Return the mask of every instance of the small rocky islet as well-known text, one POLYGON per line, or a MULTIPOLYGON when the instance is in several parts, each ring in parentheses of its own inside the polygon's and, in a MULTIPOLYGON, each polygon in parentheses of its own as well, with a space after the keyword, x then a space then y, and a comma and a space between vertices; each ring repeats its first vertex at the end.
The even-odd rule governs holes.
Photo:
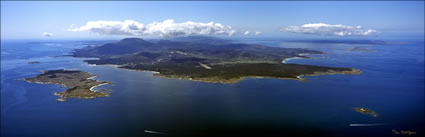
POLYGON ((378 117, 378 115, 375 111, 365 108, 359 107, 354 108, 356 111, 361 113, 364 114, 370 115, 374 117, 378 117))

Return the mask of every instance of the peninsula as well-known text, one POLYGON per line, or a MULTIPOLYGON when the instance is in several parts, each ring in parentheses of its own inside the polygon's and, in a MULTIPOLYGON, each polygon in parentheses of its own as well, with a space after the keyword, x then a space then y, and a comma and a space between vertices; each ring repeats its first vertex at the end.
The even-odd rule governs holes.
POLYGON ((56 93, 54 94, 60 97, 56 101, 66 101, 67 98, 75 98, 90 99, 98 97, 105 97, 109 96, 109 92, 98 92, 91 89, 95 88, 95 87, 100 85, 109 84, 109 82, 99 81, 91 79, 96 76, 89 73, 81 71, 73 70, 68 70, 58 69, 60 70, 55 70, 41 71, 43 73, 31 78, 27 78, 24 80, 31 83, 54 84, 58 84, 64 87, 69 88, 62 92, 56 93))
POLYGON ((211 37, 194 36, 190 37, 177 38, 164 40, 148 41, 138 38, 127 38, 114 43, 96 46, 90 46, 73 51, 71 56, 78 57, 82 57, 99 58, 97 59, 85 60, 88 64, 103 65, 115 65, 121 68, 137 70, 155 71, 154 75, 161 77, 187 79, 197 81, 227 83, 235 83, 244 78, 251 77, 264 77, 279 78, 302 79, 298 76, 303 76, 329 74, 361 74, 360 70, 350 68, 332 67, 319 66, 295 64, 286 64, 282 63, 283 60, 296 57, 301 58, 309 58, 303 54, 321 54, 323 52, 298 48, 285 48, 273 47, 256 44, 251 44, 235 43, 229 40, 225 40, 211 37))

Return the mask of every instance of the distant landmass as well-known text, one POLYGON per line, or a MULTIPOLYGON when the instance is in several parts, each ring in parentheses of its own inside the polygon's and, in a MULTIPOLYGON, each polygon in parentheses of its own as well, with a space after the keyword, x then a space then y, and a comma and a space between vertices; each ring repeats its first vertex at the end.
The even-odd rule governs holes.
POLYGON ((350 51, 356 51, 367 52, 371 52, 375 50, 367 49, 367 48, 353 47, 355 48, 351 48, 350 51))
POLYGON ((26 64, 40 64, 42 62, 36 61, 31 61, 26 64))
POLYGON ((381 45, 390 45, 403 44, 403 42, 391 42, 379 40, 288 40, 285 42, 289 42, 306 43, 315 43, 332 44, 364 44, 381 45))
POLYGON ((301 58, 309 58, 301 54, 321 54, 323 52, 298 48, 282 48, 253 44, 235 43, 229 40, 221 39, 210 37, 194 36, 196 37, 185 37, 176 39, 160 40, 153 42, 146 41, 139 38, 126 38, 114 43, 110 43, 98 46, 90 46, 73 51, 71 56, 78 57, 84 57, 97 58, 84 61, 90 64, 101 65, 117 65, 121 68, 136 70, 153 71, 155 76, 173 78, 180 78, 198 81, 228 83, 235 83, 246 77, 264 77, 283 78, 300 79, 299 76, 329 74, 358 74, 362 72, 356 69, 348 68, 330 67, 282 63, 283 60, 296 57, 301 58))

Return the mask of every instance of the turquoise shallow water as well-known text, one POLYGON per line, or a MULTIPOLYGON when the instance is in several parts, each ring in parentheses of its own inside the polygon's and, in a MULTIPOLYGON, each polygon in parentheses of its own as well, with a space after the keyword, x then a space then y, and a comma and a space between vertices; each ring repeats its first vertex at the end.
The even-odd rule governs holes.
POLYGON ((309 55, 311 59, 294 59, 286 63, 294 63, 357 68, 365 72, 360 75, 330 75, 303 77, 308 81, 282 80, 267 78, 250 78, 235 84, 225 84, 194 82, 186 80, 168 79, 153 77, 150 72, 130 71, 107 66, 90 66, 82 62, 83 58, 62 57, 73 49, 105 42, 45 41, 37 43, 27 43, 30 41, 1 41, 1 135, 6 137, 21 136, 91 136, 200 136, 243 135, 248 136, 272 134, 277 135, 309 135, 348 136, 393 136, 392 129, 415 131, 417 136, 424 134, 424 41, 409 41, 404 45, 331 44, 292 43, 281 40, 268 40, 264 41, 246 40, 248 42, 265 44, 271 46, 305 48, 327 52, 322 55, 309 55), (57 102, 53 93, 64 89, 56 85, 26 83, 21 79, 34 76, 47 69, 78 69, 98 75, 95 79, 114 82, 114 84, 98 87, 111 89, 111 97, 90 100, 70 99, 65 102, 57 102), (364 107, 374 110, 380 115, 376 118, 356 112, 353 107, 364 107), (373 50, 372 52, 350 51, 353 46, 373 50), (349 124, 383 124, 378 126, 353 127, 349 124), (26 64, 30 61, 40 61, 40 64, 26 64), (154 133, 148 131, 160 132, 162 134, 154 133))

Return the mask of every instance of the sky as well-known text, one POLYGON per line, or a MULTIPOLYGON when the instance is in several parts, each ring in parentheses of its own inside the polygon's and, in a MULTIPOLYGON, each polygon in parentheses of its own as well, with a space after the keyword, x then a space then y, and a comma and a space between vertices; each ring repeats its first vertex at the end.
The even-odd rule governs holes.
POLYGON ((101 39, 127 37, 170 37, 192 35, 213 35, 229 37, 305 37, 311 36, 328 37, 374 37, 395 35, 408 36, 416 35, 424 36, 424 2, 418 1, 396 1, 386 2, 378 1, 372 2, 368 1, 354 2, 347 1, 337 2, 322 1, 316 2, 293 2, 287 1, 249 2, 243 1, 225 2, 221 1, 199 2, 176 2, 164 1, 156 2, 148 1, 116 2, 94 1, 90 2, 74 1, 27 1, 23 2, 1 1, 1 39, 101 39))

